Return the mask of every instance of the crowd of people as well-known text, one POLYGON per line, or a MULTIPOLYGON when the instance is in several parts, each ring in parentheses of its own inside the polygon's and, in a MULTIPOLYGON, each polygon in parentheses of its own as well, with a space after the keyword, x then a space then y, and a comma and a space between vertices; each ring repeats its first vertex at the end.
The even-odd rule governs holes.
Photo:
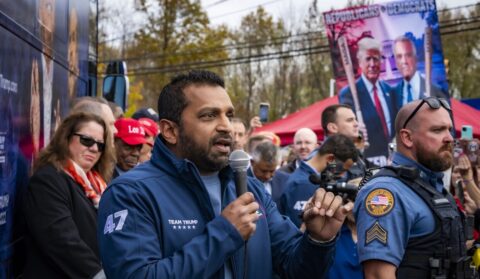
POLYGON ((480 174, 474 157, 465 152, 453 152, 461 143, 455 144, 450 105, 444 99, 432 97, 411 101, 400 108, 396 118, 387 121, 391 127, 384 132, 394 131, 397 147, 391 158, 392 164, 372 175, 371 169, 380 169, 364 158, 365 141, 351 105, 339 104, 329 106, 318 116, 325 136, 319 141, 315 132, 308 128, 299 128, 290 147, 281 147, 280 137, 270 132, 255 132, 262 124, 256 116, 247 124, 235 116, 235 110, 221 77, 209 71, 192 71, 175 77, 159 93, 157 112, 151 108, 141 109, 126 118, 118 107, 100 98, 83 97, 73 102, 70 114, 62 121, 48 145, 35 159, 33 173, 23 200, 27 254, 23 274, 25 278, 137 278, 474 278, 466 249, 475 246, 480 220, 480 174), (232 150, 243 150, 249 154, 250 162, 246 175, 247 192, 237 195, 238 182, 228 161, 232 150), (452 170, 450 185, 443 185, 444 171, 452 170))

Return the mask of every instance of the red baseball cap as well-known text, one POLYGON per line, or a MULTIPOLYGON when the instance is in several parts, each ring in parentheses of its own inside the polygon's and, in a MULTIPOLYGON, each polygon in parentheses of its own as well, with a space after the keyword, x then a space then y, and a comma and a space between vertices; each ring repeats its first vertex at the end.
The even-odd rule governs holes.
POLYGON ((119 138, 126 143, 130 145, 137 145, 146 143, 145 132, 143 127, 140 122, 134 119, 128 118, 120 118, 114 124, 118 132, 115 134, 115 138, 119 138))
POLYGON ((143 127, 145 129, 145 133, 149 136, 154 137, 156 137, 158 133, 158 126, 156 123, 156 122, 149 118, 142 118, 138 119, 138 121, 143 127))

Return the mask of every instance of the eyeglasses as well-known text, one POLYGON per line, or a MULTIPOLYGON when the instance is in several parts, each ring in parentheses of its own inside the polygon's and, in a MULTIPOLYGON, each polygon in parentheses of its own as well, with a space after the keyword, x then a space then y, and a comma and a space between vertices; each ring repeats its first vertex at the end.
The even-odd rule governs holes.
POLYGON ((443 98, 429 97, 423 99, 422 100, 419 104, 412 112, 405 122, 402 128, 403 129, 405 129, 410 120, 412 119, 422 106, 425 103, 427 103, 431 109, 439 109, 440 107, 444 107, 447 111, 451 112, 451 108, 447 100, 443 98))
POLYGON ((74 133, 72 134, 78 136, 81 144, 87 147, 91 147, 95 144, 96 144, 99 152, 103 152, 105 148, 105 143, 101 142, 99 142, 88 136, 77 133, 74 133))

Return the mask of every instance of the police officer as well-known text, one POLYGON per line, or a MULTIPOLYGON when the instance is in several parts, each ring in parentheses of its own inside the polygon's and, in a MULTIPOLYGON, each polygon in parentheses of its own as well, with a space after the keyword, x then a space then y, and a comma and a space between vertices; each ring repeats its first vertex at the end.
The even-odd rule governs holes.
POLYGON ((357 222, 359 260, 363 263, 365 278, 465 278, 463 256, 465 256, 465 241, 462 216, 449 193, 444 190, 442 179, 444 171, 451 167, 453 159, 452 150, 453 139, 451 134, 452 126, 449 103, 445 99, 429 98, 412 102, 402 107, 398 114, 395 122, 396 138, 398 150, 393 157, 393 166, 383 170, 372 178, 360 191, 356 201, 354 211, 357 222))

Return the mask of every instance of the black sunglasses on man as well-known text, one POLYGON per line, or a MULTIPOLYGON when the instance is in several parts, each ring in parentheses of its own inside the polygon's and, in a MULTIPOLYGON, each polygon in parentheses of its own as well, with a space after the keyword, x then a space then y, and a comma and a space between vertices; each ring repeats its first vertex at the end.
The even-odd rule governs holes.
POLYGON ((422 106, 425 103, 427 103, 431 109, 438 109, 442 107, 444 107, 447 111, 451 112, 451 108, 450 105, 447 100, 443 98, 432 97, 428 97, 423 99, 422 100, 412 112, 406 120, 402 128, 403 129, 405 129, 410 120, 412 119, 422 106))

